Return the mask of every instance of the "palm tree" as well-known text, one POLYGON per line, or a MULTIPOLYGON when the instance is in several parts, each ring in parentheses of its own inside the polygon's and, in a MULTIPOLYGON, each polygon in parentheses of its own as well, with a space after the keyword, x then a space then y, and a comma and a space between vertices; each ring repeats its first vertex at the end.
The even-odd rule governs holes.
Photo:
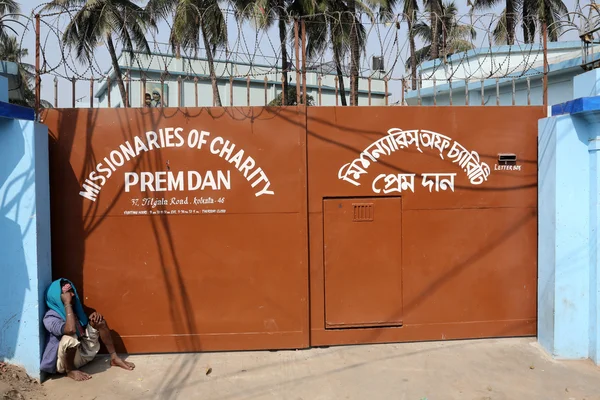
POLYGON ((281 47, 281 58, 282 80, 283 83, 282 92, 288 93, 288 60, 287 47, 288 9, 291 2, 288 0, 231 0, 235 8, 237 18, 240 20, 250 20, 255 21, 258 29, 268 30, 277 22, 281 47))
POLYGON ((227 39, 227 28, 224 16, 217 0, 150 0, 146 7, 153 19, 168 20, 173 18, 173 23, 170 35, 170 43, 174 51, 180 47, 192 51, 197 55, 199 48, 200 35, 203 42, 210 74, 214 101, 219 108, 222 104, 220 97, 214 63, 214 53, 218 47, 226 45, 227 39))
POLYGON ((6 24, 10 19, 11 14, 16 14, 20 12, 20 7, 16 0, 0 0, 0 41, 5 41, 8 37, 7 29, 11 31, 16 34, 16 32, 11 27, 6 24))
POLYGON ((128 108, 129 104, 112 36, 122 43, 123 48, 129 52, 130 57, 134 59, 134 49, 149 53, 150 49, 145 36, 147 29, 155 26, 154 21, 148 18, 143 9, 129 0, 54 0, 45 6, 43 10, 50 10, 63 11, 73 9, 78 9, 65 29, 63 35, 62 40, 69 50, 75 49, 77 59, 82 63, 91 63, 94 57, 94 51, 96 47, 106 41, 116 79, 124 106, 128 108))
POLYGON ((417 85, 417 60, 415 56, 416 49, 415 38, 414 26, 416 22, 416 17, 419 10, 418 1, 416 0, 403 0, 403 17, 407 22, 408 33, 409 39, 409 47, 411 64, 410 65, 412 89, 416 91, 417 85))
MULTIPOLYGON (((31 85, 35 75, 35 68, 30 64, 22 62, 23 58, 28 57, 28 50, 24 48, 21 48, 16 37, 12 36, 8 36, 0 42, 0 60, 16 63, 18 67, 20 82, 23 87, 23 92, 27 100, 28 94, 32 94, 31 85)), ((25 105, 29 105, 26 101, 25 105)))
POLYGON ((443 7, 442 0, 424 0, 425 9, 429 10, 430 16, 430 25, 432 29, 432 41, 430 49, 430 59, 434 60, 439 58, 439 52, 440 42, 439 40, 442 29, 442 25, 441 16, 443 12, 443 7))
POLYGON ((516 33, 515 19, 517 15, 517 11, 523 6, 523 0, 475 0, 473 3, 473 10, 479 10, 496 7, 500 2, 504 1, 505 7, 497 24, 493 33, 497 44, 503 44, 514 45, 516 33))
POLYGON ((544 23, 549 27, 548 32, 548 39, 554 42, 558 40, 563 27, 561 23, 565 15, 569 21, 568 9, 562 0, 545 0, 543 1, 523 0, 523 30, 526 43, 533 43, 536 32, 536 27, 544 23), (536 25, 535 21, 539 22, 536 25))
MULTIPOLYGON (((338 80, 340 97, 342 106, 347 106, 346 93, 344 79, 343 61, 350 49, 350 41, 352 29, 354 22, 353 15, 349 13, 347 6, 343 1, 331 0, 323 0, 318 5, 316 14, 312 15, 306 17, 307 41, 307 55, 309 59, 323 52, 330 46, 333 54, 333 60, 335 67, 338 80)), ((358 28, 360 33, 357 37, 360 39, 365 37, 364 26, 361 24, 358 28)), ((359 41, 359 47, 364 47, 364 41, 359 41)))
POLYGON ((389 21, 393 18, 393 11, 399 0, 345 0, 349 12, 353 19, 351 26, 350 37, 350 49, 351 57, 350 74, 353 79, 353 91, 354 93, 353 104, 358 105, 359 68, 360 64, 360 54, 364 49, 366 41, 364 27, 360 20, 360 13, 365 12, 367 16, 371 16, 373 11, 379 14, 380 22, 389 21))
MULTIPOLYGON (((288 62, 287 43, 288 45, 287 33, 290 17, 295 17, 299 20, 315 14, 320 8, 324 0, 230 0, 234 5, 237 17, 241 20, 250 20, 255 23, 257 28, 267 30, 277 21, 281 48, 281 58, 282 80, 283 84, 282 91, 287 94, 289 85, 288 74, 289 67, 288 62)), ((286 97, 286 105, 294 105, 297 100, 286 97)))
MULTIPOLYGON (((17 64, 21 84, 23 88, 24 100, 11 100, 11 102, 17 104, 29 107, 34 107, 35 103, 35 94, 33 89, 35 74, 35 68, 32 64, 25 63, 21 60, 28 56, 28 50, 20 46, 16 37, 12 36, 7 36, 4 40, 0 41, 0 60, 12 62, 17 64)), ((51 104, 41 99, 40 106, 43 108, 52 108, 51 104)))
MULTIPOLYGON (((455 2, 442 3, 442 6, 439 21, 441 21, 441 29, 437 30, 438 35, 439 51, 444 59, 451 54, 467 51, 475 48, 472 42, 476 37, 476 31, 472 26, 459 24, 456 19, 458 11, 455 2)), ((416 63, 417 65, 424 61, 433 59, 431 48, 434 41, 434 31, 430 26, 423 22, 418 22, 414 27, 415 35, 421 39, 426 45, 422 48, 416 51, 406 62, 406 67, 409 68, 416 63)))
MULTIPOLYGON (((353 93, 352 103, 357 106, 358 102, 358 83, 360 60, 360 55, 361 43, 365 41, 364 35, 361 35, 360 27, 364 28, 359 19, 360 18, 357 14, 357 0, 346 0, 348 11, 352 19, 350 26, 350 35, 349 39, 350 43, 350 62, 351 90, 353 93)), ((359 1, 358 6, 363 5, 359 1)))
POLYGON ((340 94, 342 101, 342 105, 346 105, 344 82, 342 68, 342 61, 347 53, 350 52, 350 74, 354 96, 352 100, 353 104, 358 105, 358 92, 360 57, 365 48, 366 42, 366 30, 361 20, 361 14, 366 14, 369 19, 374 22, 374 12, 378 12, 381 21, 390 21, 393 17, 393 9, 399 0, 321 0, 317 6, 317 15, 305 18, 309 24, 307 29, 309 56, 321 51, 330 44, 333 52, 333 57, 340 86, 340 94))
MULTIPOLYGON (((560 21, 566 15, 568 19, 568 9, 562 0, 506 0, 505 7, 500 18, 493 31, 495 44, 507 44, 512 45, 515 43, 516 31, 515 20, 519 12, 522 20, 523 36, 525 43, 533 43, 538 28, 541 23, 545 21, 550 28, 548 34, 550 41, 557 41, 562 28, 560 21)), ((481 9, 495 7, 501 0, 475 0, 474 5, 474 9, 481 9)))

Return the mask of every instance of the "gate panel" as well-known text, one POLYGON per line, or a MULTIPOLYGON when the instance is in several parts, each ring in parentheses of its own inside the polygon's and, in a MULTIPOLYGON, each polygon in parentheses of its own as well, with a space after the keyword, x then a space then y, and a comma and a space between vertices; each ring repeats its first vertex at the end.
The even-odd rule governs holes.
POLYGON ((53 275, 71 278, 82 292, 85 304, 101 311, 122 341, 120 350, 132 352, 163 352, 307 347, 309 343, 308 318, 308 279, 306 215, 305 114, 302 108, 253 108, 213 109, 98 109, 48 110, 43 117, 51 136, 51 186, 53 275))
POLYGON ((536 333, 537 227, 537 122, 545 113, 543 107, 309 107, 307 120, 311 301, 311 344, 318 345, 532 335, 536 333), (324 198, 402 196, 402 261, 396 263, 402 274, 402 307, 397 317, 402 319, 402 327, 371 327, 347 329, 328 329, 325 312, 328 301, 324 247, 328 248, 333 239, 323 227, 324 198))
POLYGON ((323 208, 325 247, 324 253, 325 285, 326 328, 381 326, 402 325, 401 230, 402 226, 401 215, 402 208, 401 197, 394 198, 372 198, 328 199, 324 200, 323 208))

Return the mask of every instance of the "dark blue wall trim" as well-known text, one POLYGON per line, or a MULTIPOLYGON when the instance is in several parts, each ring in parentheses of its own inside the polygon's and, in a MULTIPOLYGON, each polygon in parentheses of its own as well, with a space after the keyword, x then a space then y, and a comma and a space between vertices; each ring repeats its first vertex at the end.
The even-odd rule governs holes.
POLYGON ((552 116, 562 115, 567 114, 573 114, 586 111, 595 111, 600 110, 600 96, 595 96, 593 97, 587 97, 575 99, 570 101, 552 106, 552 116))
POLYGON ((35 114, 32 108, 25 107, 3 102, 0 101, 0 117, 13 119, 30 120, 32 121, 35 120, 35 114))

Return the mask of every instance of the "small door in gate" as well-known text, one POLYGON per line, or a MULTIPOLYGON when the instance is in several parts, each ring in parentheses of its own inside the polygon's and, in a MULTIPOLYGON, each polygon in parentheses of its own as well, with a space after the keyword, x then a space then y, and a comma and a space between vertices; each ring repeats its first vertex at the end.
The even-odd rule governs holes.
POLYGON ((325 198, 323 206, 324 230, 325 299, 325 328, 358 328, 402 325, 402 283, 401 238, 402 205, 400 197, 381 197, 377 198, 325 198))

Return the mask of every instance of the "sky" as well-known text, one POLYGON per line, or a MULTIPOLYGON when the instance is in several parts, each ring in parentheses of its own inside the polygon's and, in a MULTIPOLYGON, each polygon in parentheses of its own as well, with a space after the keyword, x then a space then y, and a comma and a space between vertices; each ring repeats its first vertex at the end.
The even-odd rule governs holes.
MULTIPOLYGON (((76 99, 83 104, 89 104, 89 79, 92 75, 96 78, 107 71, 110 66, 110 60, 103 44, 98 47, 93 65, 84 65, 74 60, 66 49, 64 56, 56 33, 69 22, 66 17, 44 17, 41 26, 41 40, 48 67, 58 76, 59 107, 71 107, 71 83, 64 78, 76 76, 80 79, 76 85, 76 99)), ((382 55, 390 78, 390 90, 392 94, 392 103, 400 98, 400 79, 406 75, 404 65, 409 53, 407 37, 406 24, 402 21, 400 31, 392 24, 366 24, 368 38, 365 52, 361 58, 361 69, 369 71, 372 57, 382 55)), ((257 31, 248 22, 240 26, 232 14, 227 15, 229 57, 247 62, 278 64, 276 56, 281 52, 276 26, 266 31, 257 31)), ((500 14, 502 6, 470 16, 467 0, 456 0, 459 23, 474 25, 477 33, 477 38, 471 42, 477 47, 488 47, 491 39, 490 35, 492 20, 491 14, 500 14)), ((28 18, 39 8, 39 2, 32 0, 21 0, 21 13, 25 16, 18 20, 28 28, 26 30, 17 24, 10 25, 21 34, 21 45, 29 50, 29 55, 24 61, 34 65, 35 57, 35 40, 34 21, 28 18)), ((158 33, 148 33, 148 40, 164 44, 151 44, 151 49, 165 51, 170 29, 164 21, 158 25, 158 33)), ((54 75, 45 73, 42 77, 42 99, 54 102, 54 75)), ((565 0, 565 4, 570 11, 575 10, 578 5, 586 10, 585 5, 589 5, 590 1, 565 0)), ((565 33, 559 40, 578 40, 577 28, 565 33)), ((326 52, 319 55, 313 62, 330 61, 330 53, 326 52)), ((224 49, 217 57, 225 58, 224 49)), ((574 26, 581 25, 581 20, 576 20, 574 26)), ((416 43, 419 48, 421 43, 416 43)))

